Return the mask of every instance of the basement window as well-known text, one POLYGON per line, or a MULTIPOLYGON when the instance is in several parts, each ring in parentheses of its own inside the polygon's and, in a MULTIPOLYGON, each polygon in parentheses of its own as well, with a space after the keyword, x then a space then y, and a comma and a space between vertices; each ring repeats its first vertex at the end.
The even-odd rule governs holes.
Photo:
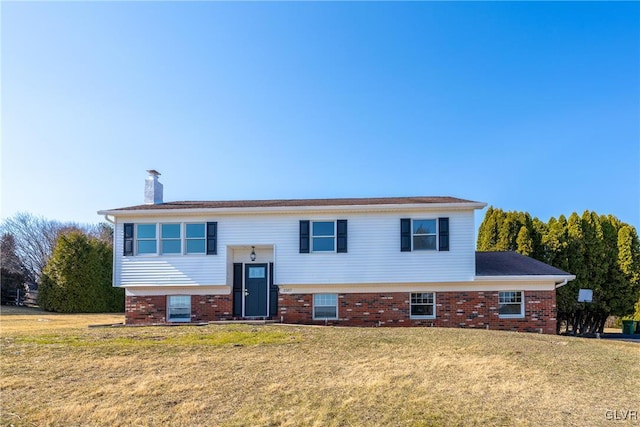
POLYGON ((338 294, 313 294, 313 320, 334 320, 338 318, 337 312, 338 308, 338 294))
POLYGON ((191 296, 187 295, 174 295, 167 297, 167 320, 170 322, 191 322, 191 296))
POLYGON ((498 307, 499 313, 499 317, 504 318, 524 318, 524 299, 522 291, 501 291, 499 294, 499 303, 498 307))
POLYGON ((411 303, 410 312, 410 318, 419 319, 431 319, 435 318, 435 295, 432 291, 427 293, 411 293, 410 299, 411 303))

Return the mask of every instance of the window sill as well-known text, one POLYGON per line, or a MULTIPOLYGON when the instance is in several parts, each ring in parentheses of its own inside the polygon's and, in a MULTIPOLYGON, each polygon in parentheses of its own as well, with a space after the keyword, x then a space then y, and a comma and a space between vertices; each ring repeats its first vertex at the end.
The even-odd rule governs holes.
POLYGON ((436 316, 410 316, 409 318, 412 320, 432 320, 436 319, 436 316))
POLYGON ((499 318, 502 319, 523 319, 526 317, 523 315, 499 315, 499 318))

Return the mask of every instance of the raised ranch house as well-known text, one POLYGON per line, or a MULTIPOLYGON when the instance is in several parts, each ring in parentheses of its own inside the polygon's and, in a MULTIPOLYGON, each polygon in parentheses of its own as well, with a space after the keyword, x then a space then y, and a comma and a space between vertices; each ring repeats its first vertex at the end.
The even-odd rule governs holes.
POLYGON ((159 173, 152 170, 145 183, 145 205, 98 211, 114 224, 114 286, 126 288, 126 324, 160 324, 178 322, 201 322, 237 319, 272 319, 288 323, 375 326, 438 326, 483 328, 550 333, 556 333, 556 289, 576 277, 549 265, 512 252, 477 253, 474 248, 474 212, 487 204, 450 197, 414 197, 284 200, 163 202, 159 173))

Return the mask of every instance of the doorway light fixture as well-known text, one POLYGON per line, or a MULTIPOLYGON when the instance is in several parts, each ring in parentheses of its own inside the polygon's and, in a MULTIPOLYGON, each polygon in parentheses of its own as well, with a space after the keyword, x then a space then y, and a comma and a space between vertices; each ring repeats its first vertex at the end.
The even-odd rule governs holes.
POLYGON ((255 248, 255 246, 252 246, 252 250, 250 254, 250 257, 251 261, 255 261, 256 257, 255 248))

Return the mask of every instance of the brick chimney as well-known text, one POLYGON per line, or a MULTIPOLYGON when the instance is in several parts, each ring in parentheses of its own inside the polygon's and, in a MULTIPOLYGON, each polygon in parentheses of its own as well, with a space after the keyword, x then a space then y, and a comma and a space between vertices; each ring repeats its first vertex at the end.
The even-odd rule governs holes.
POLYGON ((145 181, 145 204, 163 204, 163 185, 158 181, 158 177, 161 175, 158 171, 151 169, 153 170, 146 170, 149 174, 145 181))

